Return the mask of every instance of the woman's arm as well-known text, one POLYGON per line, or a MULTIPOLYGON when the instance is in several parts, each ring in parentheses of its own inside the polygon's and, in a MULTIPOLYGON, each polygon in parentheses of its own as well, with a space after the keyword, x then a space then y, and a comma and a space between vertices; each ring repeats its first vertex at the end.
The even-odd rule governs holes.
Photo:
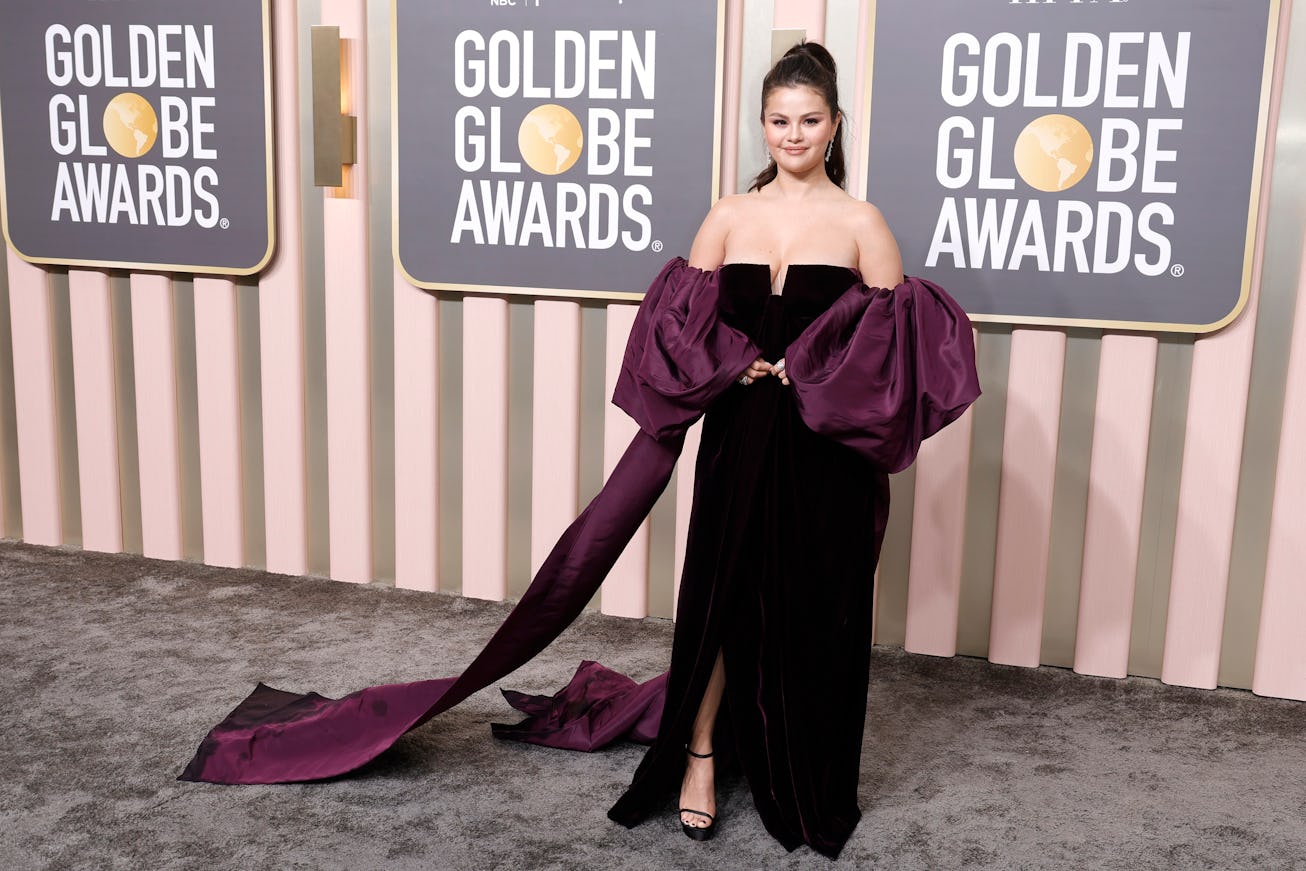
POLYGON ((894 288, 903 281, 903 273, 901 256, 895 239, 880 211, 872 204, 859 202, 857 208, 858 213, 855 224, 855 236, 858 248, 858 265, 864 284, 870 287, 894 288))

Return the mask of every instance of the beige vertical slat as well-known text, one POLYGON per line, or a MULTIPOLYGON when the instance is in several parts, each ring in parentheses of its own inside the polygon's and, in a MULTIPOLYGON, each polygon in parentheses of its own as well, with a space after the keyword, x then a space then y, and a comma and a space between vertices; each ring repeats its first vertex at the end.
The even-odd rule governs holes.
POLYGON ((246 565, 266 568, 266 507, 264 495, 265 467, 263 453, 262 387, 261 380, 260 290, 257 276, 247 276, 236 280, 237 336, 237 359, 240 418, 240 438, 243 539, 246 565))
POLYGON ((135 387, 135 372, 131 304, 131 279, 126 273, 115 273, 110 276, 115 391, 117 428, 119 483, 122 517, 123 551, 139 554, 143 553, 140 468, 135 387))
MULTIPOLYGON (((652 617, 673 618, 679 577, 675 574, 676 559, 675 537, 677 530, 676 512, 678 507, 677 482, 674 476, 649 512, 649 551, 647 565, 647 615, 652 617)), ((684 462, 693 462, 691 457, 684 462)))
POLYGON ((509 319, 507 385, 508 419, 506 450, 506 538, 505 569, 507 580, 506 595, 513 599, 519 598, 526 590, 534 574, 531 564, 532 496, 532 433, 534 412, 533 403, 534 302, 518 296, 507 303, 509 319))
POLYGON ((1101 335, 1097 331, 1069 329, 1066 340, 1059 435, 1057 444, 1040 660, 1041 664, 1069 667, 1074 663, 1088 487, 1088 476, 1094 428, 1094 418, 1101 335))
POLYGON ((673 592, 671 606, 673 616, 678 605, 680 584, 686 555, 686 542, 693 503, 696 459, 701 443, 702 421, 694 424, 687 432, 682 454, 677 467, 675 479, 676 501, 676 523, 675 546, 673 568, 673 592))
POLYGON ((58 496, 60 508, 63 545, 75 547, 83 546, 78 441, 72 349, 71 311, 67 268, 55 267, 47 271, 50 312, 50 334, 53 366, 55 413, 58 460, 60 471, 58 496))
POLYGON ((203 561, 205 552, 200 461, 195 305, 193 276, 174 273, 172 283, 172 328, 173 332, 179 473, 180 519, 182 538, 182 557, 188 560, 203 561))
POLYGON ((437 514, 439 548, 438 555, 438 587, 442 592, 460 593, 462 589, 463 469, 463 300, 442 295, 438 301, 437 322, 437 463, 438 491, 437 514))
POLYGON ((397 512, 403 509, 396 496, 395 315, 395 292, 404 283, 393 267, 392 248, 391 119, 391 0, 366 0, 366 71, 368 116, 366 160, 369 179, 368 208, 370 335, 372 458, 372 578, 381 583, 397 582, 396 547, 397 512))
MULTIPOLYGON (((607 305, 600 303, 584 303, 581 310, 581 369, 579 451, 580 460, 578 485, 580 506, 586 506, 601 488, 606 476, 605 427, 609 409, 609 395, 607 387, 607 305)), ((594 595, 586 609, 596 610, 600 607, 601 591, 594 595)))
POLYGON ((957 653, 984 657, 988 651, 997 530, 998 498, 1002 465, 1007 375, 1010 363, 1011 328, 985 325, 978 331, 977 360, 982 395, 973 407, 973 418, 968 487, 966 493, 966 509, 957 644, 957 653))
POLYGON ((873 636, 875 644, 903 645, 906 637, 909 608, 909 577, 914 535, 913 519, 915 490, 919 472, 915 466, 890 477, 890 513, 874 580, 875 588, 873 619, 873 636))
POLYGON ((1193 337, 1184 335, 1159 337, 1146 467, 1136 582, 1131 623, 1128 674, 1152 677, 1160 677, 1177 517, 1180 472, 1185 448, 1185 424, 1192 365, 1193 337))
MULTIPOLYGON (((298 196, 301 264, 298 288, 302 294, 295 312, 298 322, 294 328, 302 334, 287 350, 299 353, 301 384, 295 398, 302 397, 303 416, 299 447, 305 471, 304 482, 306 569, 309 573, 326 576, 330 574, 330 496, 328 442, 327 358, 325 269, 326 247, 324 229, 325 210, 322 189, 314 186, 313 173, 311 93, 312 83, 311 52, 311 27, 322 21, 322 0, 298 0, 298 37, 299 129, 298 196)), ((291 337, 290 331, 279 334, 285 342, 291 337)), ((266 357, 270 348, 266 340, 262 348, 266 357)))
POLYGON ((1306 579, 1301 570, 1306 561, 1306 468, 1306 454, 1298 448, 1306 438, 1306 262, 1299 272, 1295 320, 1282 426, 1283 449, 1279 453, 1268 545, 1260 625, 1257 640, 1252 687, 1256 693, 1306 701, 1306 635, 1302 631, 1302 615, 1306 613, 1306 579))

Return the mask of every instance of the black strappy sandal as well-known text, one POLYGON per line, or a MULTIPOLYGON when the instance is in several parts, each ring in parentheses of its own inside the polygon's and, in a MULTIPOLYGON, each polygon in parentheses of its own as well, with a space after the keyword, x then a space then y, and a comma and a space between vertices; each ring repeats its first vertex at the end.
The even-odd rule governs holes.
MULTIPOLYGON (((679 813, 690 813, 705 817, 710 820, 709 825, 700 827, 691 825, 681 820, 683 832, 690 838, 697 841, 705 841, 711 838, 715 833, 716 822, 714 816, 705 812, 689 808, 679 808, 679 813)), ((710 752, 704 754, 696 753, 686 743, 685 750, 690 756, 701 759, 711 758, 714 754, 710 752)))

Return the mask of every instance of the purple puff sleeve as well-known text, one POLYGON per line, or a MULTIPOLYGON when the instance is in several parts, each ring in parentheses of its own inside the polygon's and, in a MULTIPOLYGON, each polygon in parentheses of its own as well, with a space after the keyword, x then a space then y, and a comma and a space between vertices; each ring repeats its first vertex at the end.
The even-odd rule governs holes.
POLYGON ((924 279, 908 277, 892 291, 854 284, 786 349, 786 366, 801 417, 812 430, 845 443, 890 473, 903 470, 913 462, 922 441, 959 417, 980 394, 971 324, 961 307, 940 287, 924 279))
POLYGON ((708 271, 689 266, 683 258, 675 257, 667 263, 647 291, 635 318, 611 401, 632 417, 645 432, 657 439, 684 432, 759 354, 759 347, 743 334, 718 319, 719 270, 708 271))

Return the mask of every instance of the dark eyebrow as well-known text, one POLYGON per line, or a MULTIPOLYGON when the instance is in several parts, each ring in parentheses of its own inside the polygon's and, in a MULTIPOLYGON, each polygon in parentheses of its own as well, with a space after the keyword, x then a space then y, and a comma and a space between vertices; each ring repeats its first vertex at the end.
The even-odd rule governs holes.
MULTIPOLYGON (((804 118, 828 114, 825 110, 817 110, 800 115, 799 118, 804 118)), ((777 111, 767 112, 767 117, 774 117, 786 118, 790 117, 777 111)))

